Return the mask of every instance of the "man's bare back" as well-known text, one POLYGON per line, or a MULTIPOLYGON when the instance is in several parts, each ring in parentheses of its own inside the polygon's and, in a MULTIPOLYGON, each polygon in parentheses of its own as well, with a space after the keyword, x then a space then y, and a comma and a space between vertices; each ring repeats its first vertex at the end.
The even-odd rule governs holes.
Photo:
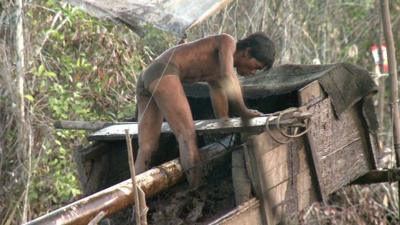
POLYGON ((190 43, 182 44, 168 50, 157 58, 156 57, 156 61, 164 62, 165 63, 169 61, 178 67, 180 71, 180 79, 184 82, 192 83, 202 81, 207 81, 214 78, 219 76, 219 64, 218 51, 219 43, 222 39, 221 34, 217 36, 212 36, 201 39, 190 43))
POLYGON ((179 45, 167 50, 157 58, 138 79, 137 90, 137 99, 139 130, 139 151, 136 162, 137 174, 149 169, 151 156, 158 148, 158 142, 163 118, 166 118, 178 141, 181 164, 187 175, 187 179, 192 187, 199 185, 201 174, 199 166, 200 160, 196 143, 196 138, 191 111, 182 86, 182 82, 192 83, 202 81, 208 82, 210 89, 210 95, 216 117, 221 118, 228 118, 228 103, 232 105, 233 110, 237 111, 242 118, 248 118, 260 115, 257 111, 248 109, 244 102, 240 86, 234 67, 238 73, 245 76, 253 74, 260 69, 272 67, 275 51, 272 41, 262 33, 255 33, 247 38, 236 42, 231 36, 224 34, 207 37, 190 43, 179 45))

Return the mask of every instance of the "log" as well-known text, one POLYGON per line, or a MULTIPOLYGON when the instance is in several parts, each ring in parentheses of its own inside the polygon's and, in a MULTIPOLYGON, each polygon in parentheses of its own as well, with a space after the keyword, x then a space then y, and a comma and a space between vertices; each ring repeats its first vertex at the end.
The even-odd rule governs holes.
MULTIPOLYGON (((132 179, 129 179, 106 189, 89 196, 42 216, 27 223, 24 225, 42 225, 59 224, 57 225, 70 224, 79 225, 87 224, 97 215, 104 210, 105 216, 109 216, 126 207, 134 203, 132 183, 132 179)), ((136 176, 137 184, 144 192, 147 197, 151 197, 183 180, 184 172, 177 158, 136 176)), ((201 148, 200 152, 203 162, 208 162, 217 158, 227 155, 228 152, 225 146, 229 146, 230 136, 221 142, 211 144, 201 148)))

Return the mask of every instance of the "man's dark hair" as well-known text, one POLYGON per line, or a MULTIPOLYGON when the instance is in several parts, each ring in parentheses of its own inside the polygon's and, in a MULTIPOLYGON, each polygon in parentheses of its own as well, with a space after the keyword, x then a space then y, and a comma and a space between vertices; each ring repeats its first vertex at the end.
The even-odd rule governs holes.
POLYGON ((265 68, 266 70, 272 67, 273 64, 275 59, 275 46, 273 41, 266 35, 262 32, 257 32, 250 35, 244 39, 238 41, 236 47, 237 50, 245 50, 246 48, 250 48, 249 53, 250 51, 250 55, 259 61, 263 63, 265 63, 266 67, 265 68))

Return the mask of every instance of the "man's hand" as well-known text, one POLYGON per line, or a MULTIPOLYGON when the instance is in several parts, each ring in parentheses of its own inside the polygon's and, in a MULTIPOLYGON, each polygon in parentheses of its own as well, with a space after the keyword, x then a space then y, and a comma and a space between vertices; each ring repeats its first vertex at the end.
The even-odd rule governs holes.
POLYGON ((241 115, 242 118, 245 119, 249 119, 254 117, 258 117, 263 115, 263 113, 262 113, 257 110, 252 109, 248 109, 244 111, 241 115))

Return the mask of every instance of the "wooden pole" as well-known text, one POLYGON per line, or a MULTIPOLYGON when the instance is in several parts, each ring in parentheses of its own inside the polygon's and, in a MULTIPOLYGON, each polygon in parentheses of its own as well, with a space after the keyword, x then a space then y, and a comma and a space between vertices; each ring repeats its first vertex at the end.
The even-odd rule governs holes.
POLYGON ((136 217, 135 220, 137 225, 141 225, 141 211, 139 201, 138 187, 137 186, 135 169, 133 156, 133 152, 131 139, 129 134, 129 130, 126 129, 125 131, 126 141, 127 143, 128 159, 130 169, 132 184, 133 191, 134 195, 135 209, 135 213, 136 217))
MULTIPOLYGON (((398 100, 398 87, 397 68, 397 64, 395 56, 395 49, 392 31, 392 27, 390 17, 389 4, 388 0, 381 0, 381 11, 384 34, 387 46, 388 60, 390 74, 391 80, 391 104, 392 108, 393 130, 393 135, 394 149, 396 156, 396 163, 397 167, 400 167, 400 120, 398 100)), ((400 182, 398 182, 398 195, 399 203, 398 208, 400 209, 400 182)), ((400 210, 399 211, 399 218, 400 216, 400 210)))
POLYGON ((96 217, 91 220, 88 224, 89 225, 97 225, 98 223, 99 222, 103 219, 105 215, 104 211, 102 211, 97 215, 96 216, 96 217))
MULTIPOLYGON (((50 225, 55 224, 62 225, 66 224, 85 225, 103 210, 107 217, 134 203, 133 196, 132 181, 129 179, 113 186, 65 206, 50 213, 42 216, 25 224, 26 225, 50 225)), ((177 158, 136 176, 137 184, 143 191, 148 198, 174 185, 183 180, 184 176, 184 172, 177 158)), ((208 145, 200 149, 200 153, 203 163, 208 162, 214 159, 226 156, 228 152, 225 146, 229 146, 230 138, 226 138, 220 142, 208 145)), ((215 159, 215 163, 219 162, 215 159)))
POLYGON ((130 124, 130 122, 116 122, 118 123, 112 122, 106 122, 98 121, 94 122, 86 121, 74 121, 62 120, 60 121, 55 121, 53 125, 57 129, 63 129, 82 130, 88 130, 93 131, 101 129, 105 127, 117 124, 130 124))
POLYGON ((356 180, 351 183, 353 184, 367 184, 378 183, 391 182, 400 181, 400 168, 393 168, 395 169, 376 170, 372 170, 367 173, 356 180))
MULTIPOLYGON (((382 47, 385 41, 382 32, 381 32, 379 36, 379 46, 378 50, 379 56, 379 61, 381 62, 379 66, 379 76, 378 83, 379 81, 378 100, 378 121, 380 126, 379 127, 379 137, 378 141, 382 142, 380 148, 380 152, 383 153, 384 145, 383 147, 384 142, 382 141, 383 137, 382 134, 384 133, 385 129, 384 123, 385 113, 385 98, 386 82, 386 78, 387 74, 385 74, 385 68, 384 64, 387 59, 387 49, 384 53, 382 50, 382 47)), ((381 30, 383 30, 383 24, 381 24, 381 30)))

